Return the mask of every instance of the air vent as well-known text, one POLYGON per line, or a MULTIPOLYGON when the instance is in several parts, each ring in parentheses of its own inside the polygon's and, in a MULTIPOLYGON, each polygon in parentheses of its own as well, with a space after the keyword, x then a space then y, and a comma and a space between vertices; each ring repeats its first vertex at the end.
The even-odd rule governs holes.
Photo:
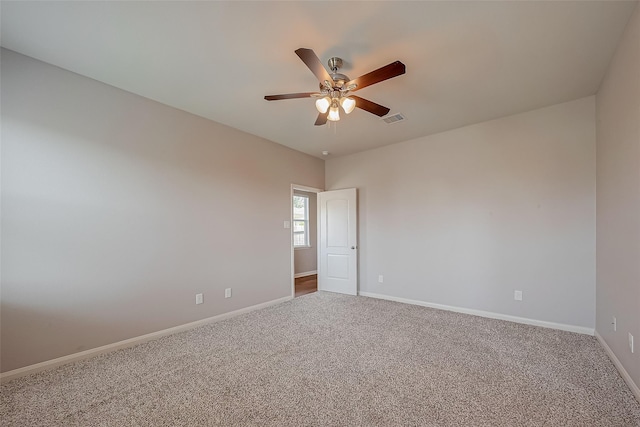
POLYGON ((400 113, 389 116, 388 116, 382 119, 385 123, 390 124, 391 124, 406 120, 405 119, 405 117, 400 113))

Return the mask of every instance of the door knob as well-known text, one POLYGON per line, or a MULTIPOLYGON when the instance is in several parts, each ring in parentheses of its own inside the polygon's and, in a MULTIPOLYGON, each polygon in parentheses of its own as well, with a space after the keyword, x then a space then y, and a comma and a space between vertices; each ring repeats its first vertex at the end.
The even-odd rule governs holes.
POLYGON ((353 250, 357 248, 354 246, 351 247, 352 251, 353 250))

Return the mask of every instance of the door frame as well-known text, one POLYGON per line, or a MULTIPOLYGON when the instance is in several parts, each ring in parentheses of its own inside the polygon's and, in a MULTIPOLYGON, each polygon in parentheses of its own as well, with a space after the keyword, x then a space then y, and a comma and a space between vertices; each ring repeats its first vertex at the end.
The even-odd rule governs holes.
MULTIPOLYGON (((295 184, 291 184, 290 189, 289 205, 290 221, 290 263, 291 267, 290 271, 291 277, 291 297, 295 298, 295 267, 293 237, 293 202, 294 190, 302 191, 312 193, 316 193, 316 199, 317 197, 317 193, 324 192, 324 189, 295 184)), ((320 227, 317 227, 316 245, 318 245, 320 234, 320 227)), ((317 264, 319 261, 319 251, 317 251, 317 264)), ((316 202, 318 213, 319 211, 319 206, 316 202)), ((315 218, 319 218, 317 214, 315 218)))

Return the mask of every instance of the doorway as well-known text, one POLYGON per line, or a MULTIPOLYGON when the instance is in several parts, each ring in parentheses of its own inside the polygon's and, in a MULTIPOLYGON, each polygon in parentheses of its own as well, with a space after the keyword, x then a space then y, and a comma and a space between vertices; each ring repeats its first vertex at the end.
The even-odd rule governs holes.
POLYGON ((294 295, 296 298, 302 296, 312 293, 317 292, 317 274, 309 275, 295 278, 295 291, 294 295))
POLYGON ((292 296, 297 297, 310 294, 317 291, 318 240, 318 220, 317 195, 322 189, 293 184, 291 184, 291 231, 292 235, 291 254, 292 276, 292 296))

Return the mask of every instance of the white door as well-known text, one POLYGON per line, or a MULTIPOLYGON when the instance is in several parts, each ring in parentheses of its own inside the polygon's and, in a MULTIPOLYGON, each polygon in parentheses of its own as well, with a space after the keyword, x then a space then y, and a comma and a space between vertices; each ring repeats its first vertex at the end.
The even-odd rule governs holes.
POLYGON ((318 193, 319 229, 320 240, 318 262, 318 290, 327 291, 357 295, 358 270, 357 265, 357 211, 356 188, 322 192, 318 193))

